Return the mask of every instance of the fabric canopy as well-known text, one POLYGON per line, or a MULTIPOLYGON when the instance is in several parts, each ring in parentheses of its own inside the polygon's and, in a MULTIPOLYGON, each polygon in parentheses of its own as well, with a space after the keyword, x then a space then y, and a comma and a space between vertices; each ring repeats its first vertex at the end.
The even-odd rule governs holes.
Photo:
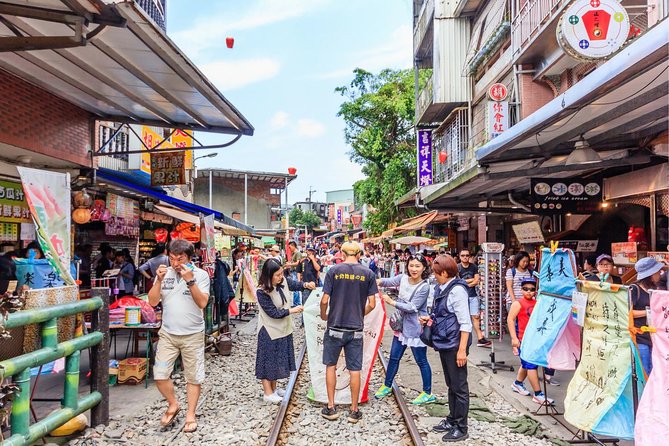
MULTIPOLYGON (((167 205, 166 203, 161 202, 161 204, 154 206, 155 210, 178 220, 198 225, 200 225, 200 217, 167 205)), ((247 236, 251 234, 246 231, 214 220, 214 227, 220 230, 224 235, 235 236, 247 236)))
POLYGON ((395 235, 402 234, 408 232, 422 229, 433 222, 439 215, 438 211, 432 211, 420 215, 410 219, 406 222, 401 225, 391 229, 387 230, 382 233, 382 238, 389 238, 395 235))

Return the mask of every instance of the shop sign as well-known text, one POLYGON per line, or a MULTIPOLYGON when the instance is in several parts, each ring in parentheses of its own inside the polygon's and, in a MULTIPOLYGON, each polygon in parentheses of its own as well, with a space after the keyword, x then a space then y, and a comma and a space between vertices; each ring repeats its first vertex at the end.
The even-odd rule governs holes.
POLYGON ((343 212, 342 207, 339 207, 337 210, 337 225, 340 226, 342 225, 343 219, 343 212))
POLYGON ((494 138, 498 136, 508 129, 509 123, 509 118, 508 101, 488 101, 488 134, 490 135, 490 139, 494 138))
POLYGON ((586 214, 599 211, 602 200, 602 191, 601 180, 584 180, 576 178, 565 179, 531 178, 531 204, 532 212, 536 214, 558 214, 570 212, 586 214))
POLYGON ((508 89, 504 84, 500 83, 495 83, 489 88, 488 93, 489 98, 493 101, 503 101, 507 98, 508 94, 508 89))
POLYGON ((21 222, 32 223, 32 219, 30 214, 30 210, 21 184, 12 182, 0 181, 0 220, 4 222, 21 223, 21 222))
POLYGON ((624 45, 630 34, 630 20, 624 6, 617 0, 577 0, 568 6, 561 18, 557 30, 558 42, 565 52, 573 58, 581 60, 588 60, 607 59, 624 45))
MULTIPOLYGON (((169 150, 177 148, 193 147, 193 142, 192 131, 175 130, 171 137, 160 145, 164 138, 162 135, 156 132, 151 127, 145 126, 141 126, 141 137, 144 144, 140 148, 146 151, 140 155, 133 154, 129 155, 129 164, 131 169, 138 169, 148 174, 151 173, 151 155, 144 146, 153 148, 159 144, 160 146, 154 148, 157 150, 169 150)), ((193 150, 188 150, 184 152, 185 154, 184 163, 187 169, 193 169, 193 150)))
POLYGON ((562 248, 569 249, 575 252, 596 252, 598 244, 598 240, 559 240, 559 247, 562 248))
POLYGON ((0 241, 5 242, 14 242, 19 240, 19 233, 18 224, 14 223, 0 223, 0 241))
POLYGON ((420 129, 422 130, 418 130, 417 147, 418 152, 417 159, 418 160, 417 169, 418 187, 427 186, 433 184, 432 165, 432 131, 430 130, 420 129))
POLYGON ((632 264, 636 263, 638 259, 637 248, 637 242, 621 242, 619 243, 612 243, 611 248, 614 264, 619 265, 632 264))
POLYGON ((647 255, 648 257, 652 257, 661 262, 664 261, 669 262, 669 252, 665 251, 663 252, 648 252, 647 255))
POLYGON ((139 203, 135 200, 124 197, 114 194, 108 193, 106 200, 106 207, 110 212, 110 217, 105 226, 105 235, 118 235, 128 237, 138 237, 140 232, 139 211, 139 203))
POLYGON ((486 243, 482 243, 481 245, 481 249, 486 253, 502 253, 504 250, 504 244, 500 243, 495 243, 490 242, 486 243))
POLYGON ((151 154, 151 185, 154 186, 180 185, 185 184, 185 173, 184 152, 155 152, 151 154))
POLYGON ((362 222, 362 215, 358 214, 356 214, 351 216, 351 219, 354 225, 354 227, 359 227, 362 222))
POLYGON ((512 227, 518 241, 523 244, 538 243, 544 243, 545 241, 541 228, 538 221, 529 222, 517 225, 513 225, 512 227))

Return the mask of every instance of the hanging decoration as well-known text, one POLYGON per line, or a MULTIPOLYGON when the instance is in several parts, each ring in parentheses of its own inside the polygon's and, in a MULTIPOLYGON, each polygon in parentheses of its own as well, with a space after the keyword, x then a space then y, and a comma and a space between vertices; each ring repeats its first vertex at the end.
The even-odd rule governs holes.
POLYGON ((440 164, 444 164, 447 160, 448 156, 448 152, 441 150, 438 155, 439 162, 440 164))
POLYGON ((78 208, 73 211, 72 215, 72 219, 75 223, 80 224, 85 224, 91 221, 91 211, 87 208, 78 208))
POLYGON ((232 49, 234 46, 234 38, 232 37, 226 37, 226 44, 227 48, 232 49))
POLYGON ((159 228, 154 231, 154 236, 157 243, 166 243, 168 234, 168 231, 164 228, 159 228))

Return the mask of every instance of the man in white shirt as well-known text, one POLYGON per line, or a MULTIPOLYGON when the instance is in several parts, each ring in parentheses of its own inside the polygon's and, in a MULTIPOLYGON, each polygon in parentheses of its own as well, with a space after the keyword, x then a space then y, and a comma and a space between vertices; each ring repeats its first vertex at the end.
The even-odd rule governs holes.
POLYGON ((168 408, 161 420, 161 425, 168 426, 172 424, 180 410, 175 394, 173 383, 170 377, 176 358, 181 354, 187 383, 187 397, 188 405, 184 432, 194 432, 197 428, 195 412, 205 374, 204 369, 204 331, 205 327, 203 313, 209 299, 210 281, 208 273, 192 264, 191 259, 194 253, 194 246, 189 241, 177 239, 172 241, 169 246, 169 260, 170 266, 160 265, 157 270, 155 283, 148 294, 150 305, 155 306, 162 301, 163 313, 159 340, 156 350, 154 370, 154 377, 158 389, 168 403, 168 408))

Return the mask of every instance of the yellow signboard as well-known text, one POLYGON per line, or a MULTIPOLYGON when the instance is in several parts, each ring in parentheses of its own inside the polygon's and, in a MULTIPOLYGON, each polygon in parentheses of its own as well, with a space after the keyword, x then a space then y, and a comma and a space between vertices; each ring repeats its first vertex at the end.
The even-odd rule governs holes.
MULTIPOLYGON (((159 150, 169 150, 177 148, 192 147, 193 143, 193 139, 189 131, 175 130, 171 137, 156 148, 159 150)), ((146 146, 152 148, 162 142, 164 138, 161 134, 156 132, 150 127, 146 126, 141 126, 141 136, 142 140, 146 146)), ((151 162, 150 153, 147 152, 141 155, 141 171, 151 174, 151 162)), ((193 169, 193 151, 188 149, 185 153, 184 165, 186 169, 193 169)))

